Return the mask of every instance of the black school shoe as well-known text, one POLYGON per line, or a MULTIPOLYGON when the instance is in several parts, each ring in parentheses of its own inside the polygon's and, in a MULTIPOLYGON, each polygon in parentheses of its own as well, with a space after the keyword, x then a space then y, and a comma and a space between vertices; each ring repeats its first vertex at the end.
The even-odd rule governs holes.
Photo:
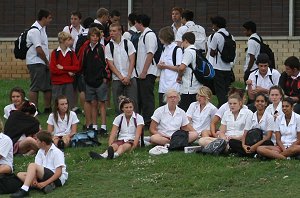
POLYGON ((11 198, 20 198, 29 196, 29 191, 26 191, 22 189, 19 189, 18 191, 10 195, 11 198))
POLYGON ((57 144, 57 146, 61 151, 65 151, 64 150, 65 145, 63 140, 61 139, 60 139, 57 144))
POLYGON ((92 159, 104 159, 102 158, 104 157, 99 154, 95 152, 91 151, 90 150, 89 155, 92 159))
POLYGON ((108 154, 107 159, 113 159, 114 157, 114 150, 112 146, 109 146, 107 150, 108 152, 108 154))

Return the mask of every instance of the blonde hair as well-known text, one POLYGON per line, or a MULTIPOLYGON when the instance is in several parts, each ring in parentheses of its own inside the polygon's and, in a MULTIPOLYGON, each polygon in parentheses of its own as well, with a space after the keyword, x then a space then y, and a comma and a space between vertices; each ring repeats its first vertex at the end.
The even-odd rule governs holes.
POLYGON ((210 88, 206 86, 201 86, 203 87, 200 87, 197 93, 196 98, 198 100, 200 96, 204 96, 207 100, 208 101, 211 99, 212 95, 213 95, 211 90, 210 88))
POLYGON ((58 41, 59 43, 63 43, 65 41, 69 39, 72 39, 72 37, 70 33, 64 32, 59 32, 58 35, 58 41))

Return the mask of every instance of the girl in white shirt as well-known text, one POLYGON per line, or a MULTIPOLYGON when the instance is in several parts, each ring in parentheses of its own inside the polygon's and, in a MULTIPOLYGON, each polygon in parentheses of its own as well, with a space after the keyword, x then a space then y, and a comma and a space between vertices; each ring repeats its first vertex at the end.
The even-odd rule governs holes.
POLYGON ((284 114, 278 117, 276 120, 275 126, 276 146, 261 146, 257 148, 257 152, 262 156, 269 158, 276 159, 285 159, 288 157, 300 152, 299 144, 300 142, 300 115, 294 112, 293 111, 293 107, 294 103, 291 98, 284 98, 282 102, 282 110, 284 114))
POLYGON ((217 108, 208 100, 210 100, 212 96, 212 92, 208 87, 204 86, 202 86, 199 90, 196 97, 197 101, 198 102, 195 102, 191 103, 186 113, 190 122, 195 130, 196 130, 199 136, 203 137, 207 137, 212 136, 211 132, 210 131, 210 124, 211 120, 217 111, 217 108))
POLYGON ((114 119, 112 128, 108 143, 109 146, 105 152, 101 154, 94 152, 93 151, 89 152, 90 157, 94 159, 100 159, 104 158, 111 159, 118 157, 125 152, 129 150, 133 150, 139 145, 139 141, 143 131, 144 121, 142 116, 134 112, 134 101, 130 99, 120 95, 119 101, 120 99, 119 108, 123 113, 119 115, 114 119))
POLYGON ((277 85, 273 86, 272 86, 269 91, 269 99, 271 103, 266 109, 266 112, 274 117, 274 119, 275 121, 277 117, 283 114, 282 109, 282 102, 281 102, 284 96, 284 92, 283 92, 282 88, 277 85))
POLYGON ((53 143, 61 149, 70 145, 70 141, 72 137, 76 134, 77 130, 77 124, 79 121, 75 112, 69 110, 69 105, 67 97, 62 95, 63 96, 58 96, 55 100, 53 111, 54 112, 49 115, 47 122, 48 126, 48 132, 53 133, 53 143))
POLYGON ((162 52, 160 60, 157 66, 161 71, 159 81, 159 86, 158 90, 159 94, 159 106, 163 106, 164 105, 163 100, 163 95, 167 90, 171 89, 171 88, 176 90, 179 91, 179 88, 180 84, 176 82, 177 77, 178 75, 177 71, 180 64, 181 64, 183 53, 181 48, 177 46, 175 42, 174 41, 175 39, 174 32, 170 26, 168 26, 161 29, 160 28, 159 35, 158 35, 160 40, 163 45, 164 43, 164 51, 162 52))

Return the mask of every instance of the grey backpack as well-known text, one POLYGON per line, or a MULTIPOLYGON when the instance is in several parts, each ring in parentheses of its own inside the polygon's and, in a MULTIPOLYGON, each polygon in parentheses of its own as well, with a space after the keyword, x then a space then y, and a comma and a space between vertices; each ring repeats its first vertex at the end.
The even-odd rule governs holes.
POLYGON ((202 149, 202 153, 215 155, 219 155, 223 153, 225 151, 227 144, 226 140, 222 139, 217 139, 207 145, 202 149))

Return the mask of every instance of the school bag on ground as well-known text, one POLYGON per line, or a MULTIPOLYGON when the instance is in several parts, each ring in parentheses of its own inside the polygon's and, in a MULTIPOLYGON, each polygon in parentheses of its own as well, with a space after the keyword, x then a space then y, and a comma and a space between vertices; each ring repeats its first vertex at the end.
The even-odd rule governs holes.
POLYGON ((0 195, 3 194, 7 194, 14 193, 20 189, 23 184, 23 183, 16 175, 12 173, 13 174, 0 174, 0 195))
POLYGON ((219 138, 206 145, 202 150, 202 153, 206 154, 219 155, 223 153, 225 151, 227 144, 226 140, 219 138))
MULTIPOLYGON (((156 64, 158 64, 163 50, 163 45, 160 41, 158 37, 155 33, 154 31, 150 31, 146 32, 143 38, 143 42, 145 45, 145 39, 147 34, 151 32, 153 32, 155 34, 157 41, 157 49, 154 55, 154 60, 156 64)), ((153 61, 152 64, 154 64, 153 61)))
POLYGON ((206 50, 206 35, 205 30, 202 26, 198 25, 192 25, 190 26, 186 26, 188 27, 187 32, 191 32, 194 33, 195 37, 195 41, 194 46, 195 44, 196 49, 202 49, 204 53, 206 50))
POLYGON ((178 130, 172 134, 170 142, 169 150, 184 150, 184 147, 188 146, 188 132, 183 130, 178 130))
POLYGON ((260 44, 260 53, 264 53, 268 55, 269 57, 270 63, 269 67, 272 68, 276 68, 275 64, 275 60, 274 53, 270 47, 268 47, 270 46, 264 43, 262 38, 260 37, 262 36, 259 36, 260 40, 258 40, 258 39, 254 37, 251 37, 249 38, 255 41, 260 44))
POLYGON ((84 147, 95 146, 99 146, 102 144, 98 141, 97 132, 93 130, 89 130, 85 132, 80 132, 75 134, 71 140, 71 146, 74 147, 84 147))
POLYGON ((26 56, 28 49, 34 44, 31 44, 31 46, 27 47, 27 40, 26 42, 28 31, 34 28, 38 29, 39 28, 35 26, 31 26, 31 27, 27 29, 23 32, 20 35, 14 42, 14 54, 16 59, 26 60, 26 56))
POLYGON ((263 132, 262 130, 258 128, 254 128, 254 129, 249 130, 246 135, 245 142, 246 145, 251 146, 255 144, 263 139, 263 132))
POLYGON ((221 52, 217 47, 217 49, 220 53, 221 54, 221 58, 225 63, 229 63, 233 62, 236 56, 236 43, 233 39, 231 34, 229 32, 229 35, 227 36, 222 32, 216 32, 219 33, 224 37, 224 46, 221 52))

